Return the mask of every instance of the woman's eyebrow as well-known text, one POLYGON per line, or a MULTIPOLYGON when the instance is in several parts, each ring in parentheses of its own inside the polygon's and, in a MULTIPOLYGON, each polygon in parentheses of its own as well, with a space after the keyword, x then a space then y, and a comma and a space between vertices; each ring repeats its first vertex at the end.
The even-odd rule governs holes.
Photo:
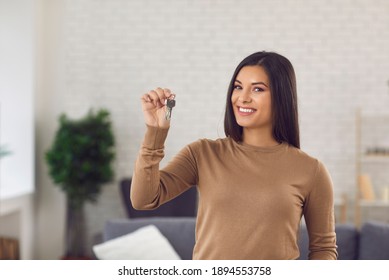
POLYGON ((260 84, 265 86, 268 87, 264 82, 256 82, 254 83, 251 84, 254 85, 260 84))
MULTIPOLYGON (((252 85, 256 85, 260 84, 265 86, 268 87, 264 82, 256 82, 252 83, 252 85)), ((242 82, 240 82, 240 81, 236 79, 235 81, 240 84, 242 84, 242 82)))

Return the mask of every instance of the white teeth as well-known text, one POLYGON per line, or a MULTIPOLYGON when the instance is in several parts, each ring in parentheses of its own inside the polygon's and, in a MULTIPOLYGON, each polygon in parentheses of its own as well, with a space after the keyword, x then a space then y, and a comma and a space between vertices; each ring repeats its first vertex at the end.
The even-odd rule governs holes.
POLYGON ((239 107, 239 111, 242 112, 247 113, 251 113, 255 111, 255 110, 247 108, 243 108, 239 107))

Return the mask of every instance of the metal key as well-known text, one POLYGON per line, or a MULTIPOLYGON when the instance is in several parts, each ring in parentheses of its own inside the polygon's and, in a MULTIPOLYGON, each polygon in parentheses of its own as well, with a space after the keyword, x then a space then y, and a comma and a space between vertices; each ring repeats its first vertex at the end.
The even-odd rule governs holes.
POLYGON ((175 107, 176 103, 175 99, 174 101, 174 97, 173 95, 173 99, 166 99, 166 112, 165 116, 166 120, 170 120, 171 118, 172 108, 175 107))

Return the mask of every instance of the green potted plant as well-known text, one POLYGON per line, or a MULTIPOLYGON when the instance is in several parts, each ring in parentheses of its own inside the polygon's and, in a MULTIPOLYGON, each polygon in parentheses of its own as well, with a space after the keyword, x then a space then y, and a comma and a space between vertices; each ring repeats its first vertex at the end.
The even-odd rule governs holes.
POLYGON ((99 195, 104 184, 113 180, 114 173, 111 165, 115 157, 114 146, 114 136, 112 130, 109 111, 101 109, 96 113, 91 109, 86 116, 79 120, 71 120, 63 113, 59 118, 59 128, 56 133, 54 141, 51 147, 46 153, 46 159, 49 169, 49 173, 55 184, 59 186, 66 193, 67 206, 66 229, 66 248, 65 259, 79 259, 87 257, 85 245, 85 233, 84 206, 85 202, 96 202, 99 195))

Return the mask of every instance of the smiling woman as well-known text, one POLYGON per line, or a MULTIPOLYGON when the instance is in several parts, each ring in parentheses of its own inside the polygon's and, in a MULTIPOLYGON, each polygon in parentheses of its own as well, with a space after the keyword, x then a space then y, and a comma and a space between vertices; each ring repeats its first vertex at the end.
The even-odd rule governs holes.
POLYGON ((154 209, 196 185, 200 195, 196 225, 196 242, 193 253, 193 259, 298 259, 300 254, 298 239, 301 219, 304 215, 309 235, 309 259, 337 259, 337 254, 333 210, 333 192, 331 178, 323 163, 300 150, 296 86, 294 70, 288 59, 276 53, 270 52, 257 52, 245 58, 238 66, 233 74, 227 94, 226 110, 224 123, 226 138, 213 140, 202 139, 188 145, 163 169, 159 170, 159 163, 164 155, 164 145, 171 122, 165 118, 166 109, 165 102, 172 94, 169 89, 156 88, 143 95, 141 100, 147 131, 135 165, 131 189, 131 201, 135 209, 154 209))
POLYGON ((278 54, 270 52, 258 52, 247 57, 237 66, 230 83, 227 96, 225 120, 225 128, 226 136, 230 136, 236 141, 241 141, 266 145, 274 144, 274 140, 279 143, 285 141, 300 149, 296 81, 294 70, 292 65, 289 60, 278 54), (253 118, 242 118, 247 112, 247 108, 256 109, 253 113, 253 118), (257 128, 256 132, 250 129, 252 125, 244 125, 240 122, 248 122, 255 117, 257 119, 251 123, 257 128), (259 128, 262 132, 258 131, 259 128))
POLYGON ((245 66, 240 71, 236 78, 231 97, 231 102, 233 109, 236 122, 239 126, 244 127, 243 142, 255 144, 261 146, 271 146, 279 143, 272 137, 271 95, 271 93, 268 85, 268 78, 266 73, 262 67, 256 66, 245 66))

